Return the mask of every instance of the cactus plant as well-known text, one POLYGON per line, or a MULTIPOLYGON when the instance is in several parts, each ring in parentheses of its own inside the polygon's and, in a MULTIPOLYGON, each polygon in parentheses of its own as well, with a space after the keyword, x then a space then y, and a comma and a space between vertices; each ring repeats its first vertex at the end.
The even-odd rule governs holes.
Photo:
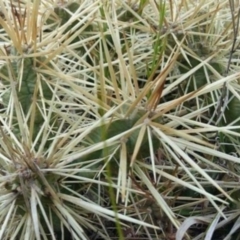
MULTIPOLYGON (((235 98, 226 111, 231 111, 231 105, 238 105, 237 84, 232 82, 239 77, 237 57, 228 76, 223 76, 231 43, 232 23, 227 12, 225 1, 218 6, 213 2, 204 1, 200 3, 170 4, 166 2, 142 1, 138 4, 130 1, 65 1, 54 2, 33 0, 35 1, 0 1, 1 10, 0 19, 0 70, 2 110, 0 117, 1 126, 0 151, 0 239, 70 239, 89 239, 93 236, 100 239, 113 239, 107 224, 110 220, 116 224, 115 234, 121 239, 127 238, 129 223, 135 237, 159 238, 184 235, 190 239, 191 232, 186 233, 183 222, 193 214, 197 217, 203 213, 192 208, 209 205, 205 212, 208 216, 208 223, 213 220, 213 214, 226 217, 228 213, 224 206, 237 200, 232 193, 234 184, 223 185, 218 179, 236 180, 239 159, 210 142, 208 138, 214 132, 220 132, 238 143, 234 137, 239 135, 231 130, 231 126, 213 126, 217 119, 209 116, 208 109, 215 111, 223 84, 233 91, 235 98), (225 19, 222 25, 218 26, 219 14, 224 14, 225 19), (219 160, 225 160, 227 164, 218 165, 219 160), (159 221, 167 223, 159 228, 159 221)), ((227 117, 227 125, 234 120, 227 117)))

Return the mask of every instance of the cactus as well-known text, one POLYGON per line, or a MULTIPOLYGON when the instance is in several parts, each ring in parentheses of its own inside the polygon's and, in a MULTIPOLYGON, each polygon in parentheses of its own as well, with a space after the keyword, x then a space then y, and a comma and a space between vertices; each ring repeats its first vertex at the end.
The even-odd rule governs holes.
POLYGON ((219 208, 220 203, 224 205, 231 201, 231 191, 234 187, 229 180, 228 185, 220 184, 215 176, 227 180, 238 174, 233 162, 239 164, 239 158, 209 142, 208 136, 215 132, 221 131, 222 136, 228 136, 231 142, 239 143, 236 135, 228 125, 238 117, 236 112, 231 119, 231 110, 239 105, 237 90, 226 111, 226 123, 220 122, 225 127, 213 126, 216 119, 209 123, 208 108, 214 111, 223 83, 227 83, 230 90, 233 82, 239 76, 236 56, 234 68, 236 72, 224 78, 225 64, 231 42, 227 32, 231 23, 223 3, 216 5, 203 2, 182 4, 142 0, 134 5, 125 1, 61 1, 55 2, 37 1, 0 1, 0 75, 1 85, 0 92, 2 107, 0 117, 0 228, 0 239, 60 239, 68 238, 85 240, 94 237, 104 239, 115 238, 108 228, 109 220, 117 224, 113 234, 122 239, 127 238, 126 222, 135 232, 134 237, 158 239, 168 237, 179 230, 185 219, 203 213, 194 210, 191 206, 201 207, 207 199, 209 207, 206 211, 213 222, 213 213, 218 216, 226 214, 228 208, 219 208), (225 14, 225 23, 218 27, 218 12, 225 14), (216 162, 220 156, 229 164, 220 167, 216 162), (219 50, 219 55, 213 51, 224 45, 227 50, 219 50), (168 224, 161 229, 156 225, 164 221, 168 224), (175 14, 178 7, 180 15, 175 14), (181 10, 187 12, 181 16, 181 10))
MULTIPOLYGON (((24 115, 26 116, 33 115, 32 109, 36 109, 34 119, 34 127, 33 138, 35 138, 41 127, 44 121, 43 117, 39 109, 43 107, 40 99, 51 100, 53 94, 46 82, 39 80, 36 68, 37 68, 35 59, 27 58, 20 60, 14 60, 3 65, 1 69, 1 73, 3 78, 2 83, 6 86, 6 90, 2 96, 3 101, 3 105, 6 109, 10 101, 14 103, 13 104, 17 103, 13 101, 17 101, 20 105, 24 115), (14 99, 14 91, 12 90, 13 86, 16 90, 17 94, 17 99, 14 99), (23 70, 21 74, 19 74, 19 70, 23 70)), ((17 125, 17 116, 15 111, 13 116, 13 120, 12 124, 14 128, 13 132, 19 137, 20 130, 17 125)), ((31 116, 28 120, 28 124, 30 125, 31 116)))

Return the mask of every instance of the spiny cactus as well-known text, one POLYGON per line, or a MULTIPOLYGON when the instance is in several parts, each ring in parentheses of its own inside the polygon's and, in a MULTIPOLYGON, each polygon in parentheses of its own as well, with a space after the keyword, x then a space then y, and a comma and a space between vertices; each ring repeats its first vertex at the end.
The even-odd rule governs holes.
MULTIPOLYGON (((81 172, 90 172, 95 170, 84 167, 81 161, 74 165, 71 156, 79 142, 74 143, 74 137, 79 128, 79 124, 89 124, 85 120, 93 114, 83 105, 83 110, 80 108, 72 110, 71 106, 79 107, 86 101, 85 96, 80 96, 78 90, 82 88, 84 81, 80 83, 72 76, 73 81, 65 76, 71 76, 68 65, 72 65, 71 61, 76 61, 74 54, 72 59, 65 56, 64 48, 60 46, 56 48, 53 41, 48 42, 47 32, 40 32, 45 29, 39 23, 44 23, 44 14, 40 15, 40 12, 44 12, 44 6, 35 1, 28 6, 4 6, 12 10, 12 16, 5 15, 1 20, 3 35, 10 40, 7 46, 1 49, 4 61, 1 67, 1 79, 3 87, 1 94, 5 113, 1 118, 2 125, 1 132, 1 183, 3 187, 1 191, 2 201, 1 214, 2 218, 0 235, 2 239, 15 238, 19 235, 19 239, 37 239, 50 237, 56 239, 55 233, 61 232, 61 237, 69 234, 75 239, 88 239, 83 229, 90 229, 106 239, 106 235, 86 219, 89 214, 97 214, 109 218, 116 216, 114 212, 97 205, 98 199, 94 201, 83 196, 86 189, 86 183, 94 184, 94 179, 81 177, 81 172), (12 21, 20 28, 21 34, 14 28, 9 27, 12 21), (82 102, 78 103, 72 102, 73 96, 82 102), (69 110, 64 107, 70 106, 69 110), (31 28, 26 30, 26 26, 31 28)), ((62 32, 63 37, 60 41, 68 44, 75 43, 69 40, 74 33, 70 32, 71 22, 68 17, 62 24, 68 26, 67 30, 62 32)), ((132 219, 118 213, 118 218, 125 220, 132 219)), ((96 98, 95 106, 100 105, 96 98)), ((83 90, 88 97, 88 90, 83 90)), ((141 221, 132 218, 136 223, 141 221)), ((88 78, 85 82, 91 84, 88 78)), ((149 224, 142 223, 147 226, 152 226, 149 224)), ((58 10, 53 13, 58 15, 58 10)), ((72 11, 66 7, 66 11, 72 11)), ((50 26, 53 22, 47 22, 50 26)), ((76 53, 80 49, 76 47, 76 53)), ((95 119, 88 118, 93 122, 95 119)), ((47 25, 46 30, 50 29, 47 25)))
POLYGON ((226 20, 221 27, 217 26, 217 12, 224 11, 226 1, 219 6, 203 2, 194 4, 186 1, 185 4, 148 1, 133 4, 125 1, 93 1, 49 2, 36 0, 31 2, 15 2, 1 1, 0 38, 2 42, 0 62, 1 94, 3 107, 0 117, 1 124, 0 153, 0 214, 0 239, 56 239, 70 236, 74 239, 90 239, 94 236, 105 239, 113 238, 106 223, 108 219, 116 224, 115 234, 122 240, 128 229, 127 224, 135 230, 135 236, 139 236, 156 239, 182 232, 183 221, 194 213, 192 206, 211 206, 205 211, 210 214, 226 217, 220 204, 227 205, 232 199, 231 190, 233 186, 219 183, 214 176, 230 178, 226 171, 237 177, 237 171, 215 163, 219 159, 239 164, 239 158, 220 150, 207 139, 214 132, 221 131, 224 135, 236 136, 229 126, 222 128, 209 123, 208 108, 216 106, 222 85, 227 83, 230 90, 232 83, 239 75, 236 70, 228 76, 223 76, 227 52, 219 49, 219 57, 212 47, 215 42, 228 48, 231 44, 226 29, 230 29, 229 15, 225 14, 226 20), (206 42, 210 35, 212 40, 202 50, 198 47, 206 42), (159 221, 168 223, 159 229, 159 221))

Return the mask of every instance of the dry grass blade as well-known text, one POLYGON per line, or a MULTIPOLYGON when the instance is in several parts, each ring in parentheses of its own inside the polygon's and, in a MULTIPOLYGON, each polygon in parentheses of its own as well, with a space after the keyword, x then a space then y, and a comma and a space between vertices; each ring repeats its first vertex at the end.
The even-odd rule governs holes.
POLYGON ((193 225, 199 223, 205 223, 207 224, 211 222, 211 220, 206 218, 207 217, 190 217, 188 218, 187 218, 178 230, 176 234, 176 240, 180 240, 184 239, 184 235, 188 232, 187 231, 191 225, 193 225))

